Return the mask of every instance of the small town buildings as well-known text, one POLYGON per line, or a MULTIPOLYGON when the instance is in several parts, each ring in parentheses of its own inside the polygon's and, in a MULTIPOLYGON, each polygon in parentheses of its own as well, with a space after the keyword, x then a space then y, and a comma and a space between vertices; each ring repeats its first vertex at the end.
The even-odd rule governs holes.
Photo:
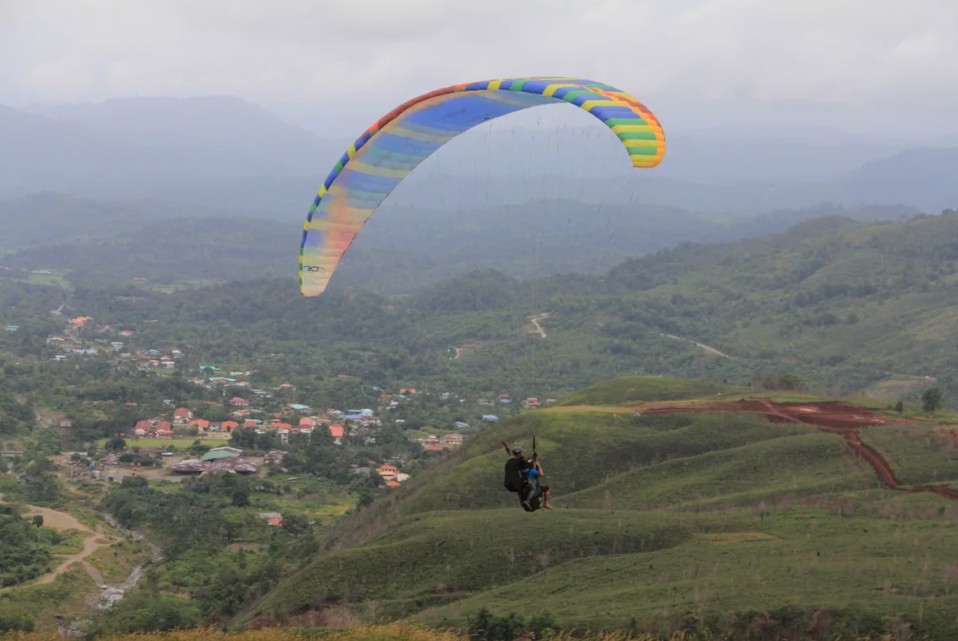
POLYGON ((203 455, 201 461, 210 461, 225 458, 237 458, 242 454, 242 450, 227 446, 209 449, 210 450, 203 455))
POLYGON ((439 438, 439 443, 446 448, 457 447, 461 446, 463 442, 463 435, 458 433, 451 433, 440 437, 439 438))
POLYGON ((188 459, 171 464, 171 471, 180 474, 200 474, 222 472, 226 473, 253 474, 257 472, 256 466, 245 459, 237 457, 226 457, 210 460, 188 459))
POLYGON ((385 464, 376 468, 376 473, 386 481, 394 480, 399 473, 399 469, 394 466, 389 464, 385 464))
POLYGON ((259 514, 259 517, 266 520, 267 524, 272 527, 281 527, 283 524, 283 518, 281 513, 275 512, 265 512, 259 514))

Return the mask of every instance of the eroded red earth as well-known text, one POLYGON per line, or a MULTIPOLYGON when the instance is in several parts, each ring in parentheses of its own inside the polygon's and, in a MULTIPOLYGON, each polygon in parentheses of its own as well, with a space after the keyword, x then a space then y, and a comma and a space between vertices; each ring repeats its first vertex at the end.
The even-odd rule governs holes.
POLYGON ((864 408, 840 402, 796 403, 777 403, 764 399, 742 399, 735 401, 695 405, 652 403, 636 408, 642 415, 683 412, 713 412, 717 411, 762 413, 770 422, 785 423, 800 423, 813 426, 822 431, 840 435, 854 452, 873 468, 878 479, 887 488, 904 492, 919 493, 935 493, 953 500, 958 500, 958 490, 945 485, 904 486, 896 477, 889 462, 876 450, 862 441, 860 431, 865 428, 884 425, 909 423, 907 419, 889 419, 864 408))

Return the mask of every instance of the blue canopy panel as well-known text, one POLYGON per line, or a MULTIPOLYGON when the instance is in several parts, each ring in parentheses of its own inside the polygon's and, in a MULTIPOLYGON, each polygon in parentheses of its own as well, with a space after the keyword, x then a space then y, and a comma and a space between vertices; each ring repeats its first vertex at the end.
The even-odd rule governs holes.
POLYGON ((318 195, 311 210, 302 242, 302 262, 315 270, 304 275, 319 278, 331 271, 365 222, 398 184, 435 151, 459 134, 486 121, 530 107, 559 102, 553 98, 517 92, 477 91, 442 95, 419 103, 392 121, 371 137, 349 159, 349 153, 343 157, 324 185, 325 192, 318 195))

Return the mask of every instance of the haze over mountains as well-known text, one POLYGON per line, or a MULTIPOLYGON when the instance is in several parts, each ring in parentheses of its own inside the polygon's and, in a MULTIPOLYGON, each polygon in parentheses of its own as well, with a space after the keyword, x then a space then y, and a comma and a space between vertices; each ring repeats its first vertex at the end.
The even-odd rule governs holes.
MULTIPOLYGON (((615 204, 641 203, 705 213, 755 214, 821 204, 902 204, 934 214, 958 202, 958 142, 954 136, 924 141, 877 139, 827 130, 789 130, 669 131, 670 150, 660 170, 632 171, 625 167, 609 133, 585 120, 565 116, 539 128, 520 118, 479 132, 469 132, 429 159, 391 198, 395 204, 421 206, 425 203, 463 210, 548 197, 615 204)), ((301 220, 318 185, 359 131, 323 138, 290 124, 266 110, 233 96, 188 98, 133 98, 86 105, 50 105, 21 110, 0 106, 0 198, 9 199, 47 190, 88 198, 114 200, 155 199, 214 208, 230 213, 284 220, 301 220)))

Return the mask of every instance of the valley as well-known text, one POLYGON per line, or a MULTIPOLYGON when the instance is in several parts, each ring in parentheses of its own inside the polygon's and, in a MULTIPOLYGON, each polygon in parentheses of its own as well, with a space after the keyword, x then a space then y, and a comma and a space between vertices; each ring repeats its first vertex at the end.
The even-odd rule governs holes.
POLYGON ((323 3, 286 0, 269 3, 16 3, 0 21, 0 218, 0 641, 952 641, 958 633, 958 164, 952 6, 927 0, 907 4, 711 2, 323 3), (538 478, 549 490, 550 510, 528 502, 538 478), (511 67, 547 75, 495 77, 511 67))

